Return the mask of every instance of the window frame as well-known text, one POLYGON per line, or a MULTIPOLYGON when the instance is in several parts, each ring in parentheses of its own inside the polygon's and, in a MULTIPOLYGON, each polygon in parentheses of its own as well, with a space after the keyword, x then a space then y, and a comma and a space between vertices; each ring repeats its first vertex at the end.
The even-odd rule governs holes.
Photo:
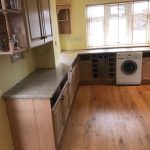
MULTIPOLYGON (((100 45, 97 47, 98 46, 89 45, 89 41, 87 40, 87 47, 89 48, 93 48, 110 47, 121 47, 142 46, 149 46, 150 44, 150 1, 145 1, 148 2, 147 17, 147 25, 146 32, 145 37, 146 35, 146 41, 143 43, 133 43, 133 18, 134 20, 133 8, 135 3, 144 2, 144 1, 139 0, 141 1, 120 2, 110 3, 101 4, 87 5, 86 6, 86 10, 87 8, 87 7, 91 7, 96 5, 100 5, 104 6, 104 39, 104 45, 100 45), (125 15, 125 16, 127 23, 127 35, 128 39, 126 44, 122 43, 119 43, 119 10, 118 13, 118 43, 116 44, 110 45, 108 41, 109 22, 110 14, 110 10, 112 5, 115 5, 119 7, 119 5, 125 5, 126 10, 125 15)), ((88 20, 86 23, 87 35, 89 35, 88 32, 88 20)), ((87 39, 89 39, 88 38, 86 35, 87 39)))

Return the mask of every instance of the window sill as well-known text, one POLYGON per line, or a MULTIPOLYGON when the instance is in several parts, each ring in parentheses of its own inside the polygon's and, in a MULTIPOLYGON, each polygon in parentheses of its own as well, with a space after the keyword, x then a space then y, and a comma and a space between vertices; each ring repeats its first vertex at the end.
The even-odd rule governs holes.
POLYGON ((87 48, 87 50, 91 50, 102 49, 110 49, 123 48, 137 48, 146 47, 150 47, 150 44, 142 44, 144 45, 140 44, 142 45, 126 45, 112 46, 107 46, 95 47, 91 47, 87 48))

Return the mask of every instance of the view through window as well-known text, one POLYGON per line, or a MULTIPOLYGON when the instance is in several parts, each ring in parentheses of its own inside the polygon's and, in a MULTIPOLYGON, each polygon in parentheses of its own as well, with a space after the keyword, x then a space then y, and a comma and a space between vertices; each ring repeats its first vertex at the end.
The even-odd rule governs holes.
POLYGON ((117 3, 113 4, 95 5, 91 5, 86 7, 87 23, 87 38, 88 43, 87 43, 89 48, 96 47, 109 46, 130 45, 135 45, 146 44, 150 43, 150 2, 146 1, 139 1, 137 2, 117 3))

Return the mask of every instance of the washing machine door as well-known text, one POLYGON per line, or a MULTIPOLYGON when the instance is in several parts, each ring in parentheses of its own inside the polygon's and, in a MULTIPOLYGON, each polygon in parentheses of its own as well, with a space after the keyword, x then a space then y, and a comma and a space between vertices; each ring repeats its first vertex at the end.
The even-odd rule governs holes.
POLYGON ((126 75, 133 75, 137 70, 137 63, 132 60, 128 60, 124 62, 123 63, 121 66, 121 71, 126 75))

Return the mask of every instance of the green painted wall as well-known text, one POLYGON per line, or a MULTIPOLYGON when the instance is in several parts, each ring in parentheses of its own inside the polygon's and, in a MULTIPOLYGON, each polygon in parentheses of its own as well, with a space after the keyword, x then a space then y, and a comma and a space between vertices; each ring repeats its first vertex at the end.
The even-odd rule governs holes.
POLYGON ((61 50, 72 50, 81 49, 85 49, 87 48, 86 37, 86 27, 85 6, 89 4, 98 4, 105 3, 120 2, 124 2, 124 0, 56 0, 57 4, 71 4, 71 31, 72 31, 70 35, 60 35, 61 50))

